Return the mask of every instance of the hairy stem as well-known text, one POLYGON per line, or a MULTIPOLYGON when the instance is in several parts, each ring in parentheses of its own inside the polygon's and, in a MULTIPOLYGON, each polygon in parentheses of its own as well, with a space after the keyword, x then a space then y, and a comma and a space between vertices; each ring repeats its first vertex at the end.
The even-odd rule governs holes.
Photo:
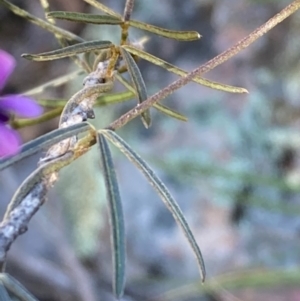
POLYGON ((123 17, 124 22, 125 22, 129 21, 133 10, 134 4, 134 0, 127 0, 125 6, 123 17))
POLYGON ((299 9, 300 7, 300 0, 296 0, 289 5, 280 12, 270 19, 264 24, 255 30, 236 44, 230 48, 189 73, 185 76, 175 81, 163 89, 153 95, 141 104, 140 104, 119 118, 108 126, 109 129, 115 130, 120 128, 133 119, 139 115, 144 112, 152 106, 159 101, 163 99, 191 81, 197 76, 200 76, 209 71, 213 69, 219 65, 225 62, 238 53, 249 46, 259 38, 299 9))

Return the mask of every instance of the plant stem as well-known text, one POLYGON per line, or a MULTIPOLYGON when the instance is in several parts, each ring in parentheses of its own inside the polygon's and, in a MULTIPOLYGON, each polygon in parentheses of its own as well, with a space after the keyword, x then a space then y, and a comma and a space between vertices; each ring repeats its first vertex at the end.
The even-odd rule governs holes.
POLYGON ((192 79, 205 73, 213 69, 219 65, 225 62, 232 57, 250 45, 263 35, 292 14, 297 11, 300 7, 300 0, 296 0, 286 7, 279 13, 270 19, 264 24, 255 30, 236 44, 227 50, 192 71, 185 76, 175 81, 163 89, 154 94, 141 104, 138 105, 128 112, 109 125, 107 129, 115 130, 123 126, 130 121, 139 115, 144 112, 156 103, 174 92, 191 81, 192 79))
POLYGON ((32 119, 16 119, 11 122, 11 126, 15 129, 23 128, 24 127, 39 124, 43 122, 47 121, 56 117, 60 116, 61 113, 63 109, 63 107, 58 107, 36 118, 32 119))
POLYGON ((134 0, 127 0, 125 5, 123 17, 123 21, 125 22, 129 21, 133 10, 134 4, 134 0))

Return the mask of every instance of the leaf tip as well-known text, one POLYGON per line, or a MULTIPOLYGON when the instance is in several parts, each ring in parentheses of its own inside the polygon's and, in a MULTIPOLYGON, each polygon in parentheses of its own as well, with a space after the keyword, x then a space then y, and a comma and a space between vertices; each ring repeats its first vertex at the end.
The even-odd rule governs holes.
POLYGON ((54 21, 55 17, 54 17, 52 12, 48 12, 48 14, 47 12, 45 16, 47 20, 48 19, 49 21, 49 19, 53 19, 54 21))
POLYGON ((206 278, 206 274, 205 269, 203 272, 202 270, 201 279, 201 284, 203 285, 205 282, 206 278))
POLYGON ((147 120, 144 118, 142 118, 142 122, 145 128, 148 129, 150 128, 151 124, 151 120, 147 120))
POLYGON ((21 57, 27 59, 31 59, 31 55, 27 53, 23 53, 25 54, 21 54, 21 57))

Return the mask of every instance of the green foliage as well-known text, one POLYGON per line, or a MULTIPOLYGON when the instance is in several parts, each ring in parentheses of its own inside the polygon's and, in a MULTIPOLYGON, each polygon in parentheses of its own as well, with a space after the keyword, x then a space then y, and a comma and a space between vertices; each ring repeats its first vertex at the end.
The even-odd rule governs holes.
POLYGON ((181 228, 185 235, 196 257, 203 282, 204 282, 206 274, 203 258, 200 249, 188 224, 183 214, 178 205, 167 188, 145 161, 141 159, 139 155, 122 139, 118 135, 112 131, 104 130, 99 131, 116 146, 144 175, 157 192, 164 203, 173 216, 176 221, 181 228))
POLYGON ((37 301, 37 299, 32 296, 21 284, 12 277, 9 275, 5 273, 0 273, 0 294, 1 300, 6 301, 14 300, 9 297, 8 292, 9 292, 15 297, 22 301, 37 301))
POLYGON ((85 42, 65 47, 61 49, 56 50, 45 53, 43 53, 36 55, 24 54, 21 56, 29 60, 40 61, 45 61, 58 59, 72 56, 76 54, 84 53, 93 51, 94 50, 107 49, 111 46, 111 42, 107 41, 88 41, 90 42, 85 42))
MULTIPOLYGON (((174 31, 130 19, 134 4, 133 0, 125 1, 124 17, 95 0, 84 0, 106 14, 86 14, 71 12, 48 12, 48 5, 43 5, 49 21, 45 21, 34 16, 5 0, 0 0, 2 4, 16 14, 54 34, 63 48, 40 54, 23 54, 24 58, 37 61, 53 60, 70 57, 88 74, 84 82, 84 88, 79 91, 68 101, 60 100, 54 105, 49 100, 41 99, 40 103, 48 107, 54 107, 52 113, 35 120, 31 124, 40 122, 61 114, 59 129, 24 145, 19 155, 0 161, 0 170, 42 149, 50 147, 45 155, 41 160, 40 165, 21 185, 14 196, 5 214, 2 226, 8 225, 13 217, 15 222, 22 210, 18 211, 24 204, 23 200, 39 199, 40 203, 31 202, 28 216, 20 215, 18 229, 7 242, 4 254, 18 235, 22 234, 30 219, 42 204, 49 188, 57 179, 59 170, 87 152, 95 144, 99 144, 102 169, 104 175, 110 211, 113 266, 113 291, 118 298, 123 294, 125 279, 125 229, 121 199, 112 157, 106 139, 115 145, 144 175, 157 192, 185 235, 196 257, 202 280, 205 280, 205 267, 200 249, 182 212, 167 188, 148 165, 115 131, 140 115, 146 128, 150 127, 151 121, 149 109, 153 107, 168 116, 185 121, 185 116, 159 103, 163 99, 187 83, 192 81, 213 89, 234 93, 247 93, 246 89, 217 83, 204 79, 202 75, 231 58, 290 15, 300 7, 300 1, 296 1, 234 46, 189 73, 144 51, 142 46, 129 42, 128 29, 134 27, 167 38, 183 41, 192 41, 200 38, 200 34, 194 31, 174 31), (62 19, 75 22, 100 25, 105 24, 121 27, 121 38, 118 46, 109 41, 85 41, 79 37, 54 25, 54 19, 62 19), (149 98, 145 84, 137 63, 141 58, 180 76, 178 80, 149 98), (84 122, 89 118, 94 118, 93 105, 106 105, 128 100, 136 95, 138 99, 138 105, 106 127, 99 130, 84 122), (125 92, 107 95, 116 80, 128 88, 125 92), (133 84, 128 83, 123 76, 125 72, 129 73, 133 84), (86 133, 80 140, 78 133, 86 133), (81 58, 77 54, 84 54, 81 58)), ((35 300, 17 284, 12 290, 5 274, 1 274, 2 285, 0 291, 4 300, 8 300, 6 289, 22 300, 35 300)), ((33 94, 41 91, 46 87, 54 87, 71 79, 70 74, 27 93, 33 94)), ((26 122, 16 119, 11 123, 17 127, 28 126, 26 122)), ((4 267, 4 260, 0 264, 4 267)))
MULTIPOLYGON (((148 97, 145 84, 139 69, 132 56, 123 48, 119 49, 121 50, 122 56, 126 62, 127 68, 134 85, 135 89, 137 92, 138 99, 140 104, 142 104, 148 97)), ((141 114, 143 123, 146 128, 150 127, 151 123, 151 118, 149 109, 141 114)))
POLYGON ((14 163, 34 154, 43 149, 45 149, 57 143, 62 140, 87 131, 92 127, 86 123, 81 123, 79 124, 75 124, 67 128, 61 128, 48 133, 29 142, 23 145, 19 153, 13 157, 0 159, 0 171, 6 168, 14 163))
POLYGON ((106 186, 108 198, 110 217, 111 222, 112 240, 113 259, 114 267, 115 274, 113 284, 113 290, 115 295, 119 298, 123 295, 125 280, 125 234, 125 230, 123 212, 119 190, 118 185, 118 181, 116 175, 111 154, 109 147, 104 137, 100 134, 98 134, 98 142, 99 146, 102 165, 106 186))

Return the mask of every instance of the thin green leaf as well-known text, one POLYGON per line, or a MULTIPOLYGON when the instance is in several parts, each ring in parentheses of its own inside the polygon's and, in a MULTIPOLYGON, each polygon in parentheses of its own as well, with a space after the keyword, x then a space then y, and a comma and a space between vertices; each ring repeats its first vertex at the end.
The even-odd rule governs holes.
POLYGON ((18 207, 27 195, 34 190, 36 186, 43 183, 44 178, 68 165, 77 158, 73 151, 67 151, 66 153, 58 157, 51 159, 51 161, 44 163, 40 166, 25 179, 16 191, 11 200, 4 215, 3 220, 6 220, 14 209, 18 207))
POLYGON ((21 56, 27 59, 37 61, 45 61, 58 59, 72 56, 76 54, 88 52, 101 49, 109 48, 112 44, 110 41, 101 41, 97 40, 95 41, 91 41, 80 43, 55 50, 48 52, 37 54, 22 54, 21 56))
POLYGON ((0 281, 0 300, 3 301, 12 301, 12 300, 9 296, 7 291, 3 284, 0 281))
POLYGON ((57 78, 46 83, 36 87, 30 90, 28 90, 20 94, 27 95, 33 95, 38 94, 43 92, 48 88, 57 87, 62 85, 83 74, 85 72, 82 70, 77 70, 75 71, 57 78))
MULTIPOLYGON (((127 65, 128 71, 135 87, 137 93, 138 99, 140 104, 145 101, 148 97, 146 87, 143 79, 139 69, 136 63, 132 57, 125 49, 121 48, 120 47, 121 53, 122 55, 125 60, 127 65)), ((151 124, 151 120, 150 111, 148 110, 141 114, 142 120, 145 127, 148 128, 151 124)))
MULTIPOLYGON (((131 92, 132 91, 123 91, 125 92, 120 92, 109 94, 104 94, 98 97, 95 103, 95 106, 102 106, 111 105, 127 101, 134 98, 136 94, 131 92)), ((38 99, 37 102, 41 105, 45 107, 52 108, 59 108, 57 107, 63 108, 69 100, 65 99, 58 99, 54 98, 56 99, 38 99)))
POLYGON ((39 150, 47 148, 67 138, 71 137, 80 133, 88 131, 92 127, 87 123, 81 123, 75 124, 70 126, 66 128, 57 129, 44 135, 33 140, 23 145, 22 146, 20 151, 16 156, 10 157, 0 159, 0 171, 9 166, 19 161, 20 160, 25 158, 38 152, 39 150))
MULTIPOLYGON (((173 73, 182 76, 184 76, 189 73, 167 62, 148 53, 144 51, 129 45, 128 45, 121 46, 132 54, 137 56, 148 61, 165 69, 173 73)), ((248 93, 248 92, 245 88, 237 87, 232 86, 219 83, 212 81, 200 77, 196 77, 191 81, 193 81, 207 87, 214 89, 232 93, 248 93)))
POLYGON ((47 13, 47 18, 61 19, 64 20, 78 22, 90 24, 99 24, 116 25, 121 24, 123 23, 122 19, 119 18, 114 16, 106 15, 89 14, 85 13, 70 12, 64 11, 55 11, 53 12, 47 13))
POLYGON ((20 300, 23 301, 38 301, 27 289, 20 284, 17 280, 5 273, 1 273, 0 276, 1 281, 9 292, 20 300))
POLYGON ((50 6, 48 0, 40 0, 40 3, 43 8, 44 12, 46 13, 50 11, 50 6))
POLYGON ((123 212, 116 174, 110 150, 106 140, 100 132, 98 135, 98 142, 100 149, 102 166, 104 175, 107 192, 109 207, 110 219, 112 232, 111 241, 112 242, 114 274, 113 285, 113 291, 117 298, 119 298, 123 295, 125 282, 125 261, 126 257, 125 246, 125 230, 123 212))
POLYGON ((56 108, 60 107, 62 110, 64 106, 65 106, 68 101, 68 99, 58 98, 50 98, 44 99, 45 98, 41 99, 36 99, 37 102, 44 107, 49 108, 56 108))
POLYGON ((95 0, 83 0, 86 2, 98 9, 104 12, 109 15, 114 16, 120 19, 122 19, 122 16, 119 14, 115 12, 106 6, 102 4, 95 0))
POLYGON ((149 24, 134 20, 130 20, 129 23, 132 26, 164 37, 182 41, 189 41, 198 40, 201 36, 198 32, 194 31, 176 31, 163 28, 159 27, 149 24))
POLYGON ((52 119, 61 115, 63 108, 59 107, 58 107, 46 112, 38 117, 29 119, 27 118, 21 118, 13 119, 10 123, 10 124, 14 129, 18 129, 23 128, 29 126, 36 125, 41 123, 52 119))
MULTIPOLYGON (((98 97, 96 101, 95 106, 102 106, 111 105, 127 101, 134 98, 136 94, 131 92, 132 91, 123 91, 125 92, 121 92, 109 94, 104 94, 98 97)), ((38 99, 37 102, 43 106, 46 107, 50 108, 57 107, 61 107, 61 108, 65 106, 68 100, 64 99, 38 99)))
MULTIPOLYGON (((228 271, 227 273, 223 273, 207 281, 205 285, 199 285, 198 281, 194 281, 190 283, 181 285, 162 293, 156 294, 155 297, 156 300, 172 301, 177 300, 202 300, 204 296, 211 295, 219 295, 220 291, 251 290, 270 290, 275 288, 288 286, 291 287, 298 286, 300 281, 300 272, 299 268, 288 269, 284 268, 280 269, 256 267, 258 268, 250 268, 246 270, 238 269, 234 271, 228 271)), ((244 297, 243 299, 233 299, 235 300, 245 300, 244 297)), ((230 297, 225 300, 233 300, 230 297)))
POLYGON ((130 91, 124 91, 126 92, 122 92, 110 94, 104 94, 99 97, 98 98, 96 102, 96 106, 101 106, 110 105, 123 102, 134 98, 135 96, 135 94, 130 91))
POLYGON ((184 122, 188 121, 188 118, 182 114, 166 106, 159 103, 156 103, 153 107, 155 108, 162 113, 168 116, 184 122))
POLYGON ((160 196, 162 200, 166 206, 170 211, 178 224, 183 231, 189 243, 193 250, 197 260, 199 267, 202 280, 204 282, 206 273, 203 258, 199 247, 197 244, 193 234, 181 210, 173 198, 168 190, 162 182, 144 160, 142 160, 138 154, 134 152, 128 144, 114 132, 110 130, 102 130, 101 133, 119 149, 133 164, 137 166, 146 177, 151 184, 156 190, 160 196))
POLYGON ((6 0, 0 0, 0 2, 15 14, 23 18, 24 18, 32 23, 37 25, 46 30, 56 35, 59 35, 63 37, 68 40, 73 41, 80 42, 78 43, 84 42, 84 39, 83 39, 76 35, 72 33, 62 29, 48 22, 38 18, 31 14, 6 0))
MULTIPOLYGON (((181 121, 186 121, 188 120, 187 117, 172 109, 166 106, 159 103, 155 103, 153 107, 158 110, 162 113, 170 117, 177 119, 181 121)), ((119 82, 125 86, 128 90, 132 92, 132 98, 137 95, 136 90, 119 74, 117 74, 115 75, 119 82)))

